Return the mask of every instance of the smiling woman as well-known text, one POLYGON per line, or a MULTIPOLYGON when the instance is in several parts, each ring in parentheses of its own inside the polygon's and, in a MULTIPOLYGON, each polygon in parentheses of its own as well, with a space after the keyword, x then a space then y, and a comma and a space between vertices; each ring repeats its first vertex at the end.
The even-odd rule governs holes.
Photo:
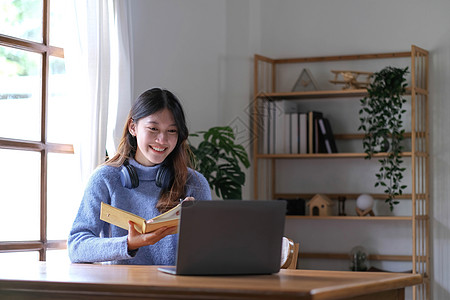
POLYGON ((120 264, 174 265, 177 240, 176 227, 162 227, 148 233, 139 233, 130 222, 128 231, 100 220, 101 202, 105 203, 149 220, 169 210, 179 204, 180 200, 211 200, 211 192, 208 183, 203 175, 190 168, 189 147, 187 143, 188 131, 182 106, 176 96, 168 90, 153 88, 140 95, 129 112, 117 153, 94 172, 88 184, 68 240, 69 254, 72 262, 110 262, 120 264))

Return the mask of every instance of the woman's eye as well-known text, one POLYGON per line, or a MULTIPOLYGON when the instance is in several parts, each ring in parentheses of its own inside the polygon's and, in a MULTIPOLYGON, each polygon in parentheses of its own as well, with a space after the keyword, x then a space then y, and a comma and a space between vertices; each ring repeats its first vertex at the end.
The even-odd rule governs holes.
POLYGON ((177 130, 175 129, 171 129, 167 131, 171 134, 176 134, 177 132, 177 130))
POLYGON ((147 129, 153 132, 157 132, 158 130, 159 129, 152 127, 150 127, 147 129))

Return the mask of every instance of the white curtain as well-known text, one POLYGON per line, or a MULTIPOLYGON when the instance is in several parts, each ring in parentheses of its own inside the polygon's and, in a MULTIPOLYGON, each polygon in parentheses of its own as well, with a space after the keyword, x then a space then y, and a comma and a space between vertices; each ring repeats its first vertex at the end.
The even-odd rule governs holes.
POLYGON ((133 101, 133 78, 132 65, 131 36, 131 21, 129 18, 129 1, 125 0, 114 0, 112 13, 110 13, 112 46, 111 57, 111 75, 110 94, 106 149, 111 157, 115 152, 122 136, 124 124, 133 101))
POLYGON ((131 103, 131 72, 131 61, 128 22, 128 0, 72 0, 67 10, 67 38, 65 46, 65 57, 67 74, 71 81, 73 101, 78 104, 78 111, 74 112, 79 116, 78 131, 78 142, 75 146, 75 150, 80 159, 80 167, 83 184, 85 184, 93 170, 105 160, 106 146, 108 141, 108 154, 114 154, 117 142, 120 138, 121 130, 115 129, 122 127, 131 103))

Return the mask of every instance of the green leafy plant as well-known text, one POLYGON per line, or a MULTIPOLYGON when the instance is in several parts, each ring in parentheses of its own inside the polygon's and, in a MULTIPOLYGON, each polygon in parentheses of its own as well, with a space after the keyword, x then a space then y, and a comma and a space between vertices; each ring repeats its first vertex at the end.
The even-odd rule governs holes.
POLYGON ((197 137, 201 136, 204 138, 197 147, 189 145, 195 157, 197 170, 205 176, 210 186, 218 196, 224 199, 242 199, 242 187, 245 182, 245 173, 242 171, 241 164, 247 169, 250 165, 247 153, 243 146, 235 143, 235 136, 231 127, 226 126, 222 127, 213 127, 206 131, 199 131, 190 135, 197 137))
POLYGON ((389 204, 391 212, 399 202, 395 200, 396 196, 401 195, 406 186, 401 184, 405 169, 402 165, 403 161, 401 157, 402 147, 401 143, 404 137, 404 133, 402 116, 406 111, 402 108, 406 100, 403 96, 406 89, 406 79, 405 77, 408 72, 408 67, 404 68, 387 67, 374 74, 374 79, 368 88, 368 96, 360 100, 362 107, 359 112, 361 124, 358 130, 362 130, 366 133, 363 139, 363 145, 366 155, 366 159, 371 159, 375 153, 387 152, 386 156, 379 159, 381 166, 376 176, 376 180, 375 187, 381 186, 385 188, 384 192, 388 195, 385 202, 389 204))

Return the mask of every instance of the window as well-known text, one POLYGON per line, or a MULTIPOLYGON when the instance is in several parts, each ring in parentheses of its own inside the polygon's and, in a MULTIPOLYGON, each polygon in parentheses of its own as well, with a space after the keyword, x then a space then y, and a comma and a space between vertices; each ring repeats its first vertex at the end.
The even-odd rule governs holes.
POLYGON ((61 256, 62 251, 48 251, 66 249, 66 240, 81 197, 76 160, 73 148, 76 122, 70 109, 72 105, 67 84, 64 58, 62 22, 66 1, 34 0, 0 0, 0 163, 1 167, 0 183, 0 261, 14 258, 37 260, 46 260, 61 256))

